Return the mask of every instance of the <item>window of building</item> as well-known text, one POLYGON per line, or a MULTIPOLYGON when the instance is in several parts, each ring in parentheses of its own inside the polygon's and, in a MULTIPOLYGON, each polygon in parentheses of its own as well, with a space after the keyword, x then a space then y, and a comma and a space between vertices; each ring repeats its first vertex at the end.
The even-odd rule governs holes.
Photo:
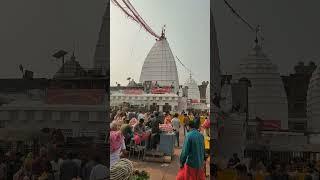
POLYGON ((26 119, 26 120, 30 121, 35 119, 35 111, 27 110, 29 111, 25 111, 26 119))
POLYGON ((65 121, 69 121, 71 118, 71 112, 67 111, 63 111, 65 112, 61 112, 61 120, 65 121))
POLYGON ((304 123, 295 123, 294 125, 294 129, 297 130, 301 130, 302 131, 306 129, 306 124, 304 123))
POLYGON ((73 130, 71 129, 61 129, 62 133, 65 137, 72 137, 73 135, 73 130))
POLYGON ((52 112, 50 111, 44 111, 43 114, 43 119, 46 121, 51 121, 52 119, 52 112))
POLYGON ((82 121, 88 121, 89 119, 89 112, 85 111, 81 111, 80 113, 79 111, 79 120, 82 121))
POLYGON ((14 110, 13 111, 9 111, 9 117, 10 121, 14 121, 19 119, 18 118, 19 112, 14 110))
POLYGON ((60 121, 61 119, 61 113, 58 111, 52 111, 52 119, 56 121, 60 121))
POLYGON ((105 113, 107 112, 97 112, 97 121, 98 121, 102 122, 100 121, 106 121, 107 114, 105 113))
POLYGON ((1 120, 0 121, 0 128, 5 128, 5 121, 1 120))

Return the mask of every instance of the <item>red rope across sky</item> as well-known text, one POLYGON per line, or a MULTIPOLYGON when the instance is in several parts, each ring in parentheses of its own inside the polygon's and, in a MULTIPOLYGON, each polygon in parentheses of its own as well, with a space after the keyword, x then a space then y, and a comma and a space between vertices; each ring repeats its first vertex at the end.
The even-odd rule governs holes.
POLYGON ((131 19, 140 25, 149 33, 153 36, 159 39, 162 37, 160 36, 152 30, 152 29, 143 19, 130 2, 129 0, 122 0, 123 4, 122 6, 119 2, 121 0, 112 0, 113 3, 117 6, 131 19))

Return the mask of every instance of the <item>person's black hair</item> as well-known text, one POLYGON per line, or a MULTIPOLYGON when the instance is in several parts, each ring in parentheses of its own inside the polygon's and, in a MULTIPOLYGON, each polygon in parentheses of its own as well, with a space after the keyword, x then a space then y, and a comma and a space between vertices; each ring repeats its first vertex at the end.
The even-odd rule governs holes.
POLYGON ((52 172, 52 166, 50 162, 51 161, 47 161, 46 160, 45 165, 46 170, 50 172, 51 170, 52 172))
POLYGON ((68 160, 69 159, 73 159, 73 153, 72 152, 68 152, 67 155, 68 160))
POLYGON ((237 153, 233 153, 233 157, 237 157, 239 155, 237 153))
POLYGON ((141 117, 139 120, 140 123, 143 123, 144 121, 143 117, 142 119, 141 117))
POLYGON ((179 117, 179 114, 177 113, 176 112, 174 116, 175 118, 179 117))
POLYGON ((272 173, 274 171, 274 167, 271 165, 270 164, 267 168, 267 172, 270 173, 272 173))
POLYGON ((94 160, 96 163, 101 163, 102 162, 101 157, 101 156, 98 152, 96 155, 95 153, 94 160))
POLYGON ((79 158, 79 153, 78 152, 74 152, 73 154, 73 158, 79 158))
POLYGON ((159 112, 155 112, 155 116, 158 117, 159 116, 159 112))
POLYGON ((188 127, 189 126, 191 128, 196 128, 196 125, 194 121, 189 121, 188 127))

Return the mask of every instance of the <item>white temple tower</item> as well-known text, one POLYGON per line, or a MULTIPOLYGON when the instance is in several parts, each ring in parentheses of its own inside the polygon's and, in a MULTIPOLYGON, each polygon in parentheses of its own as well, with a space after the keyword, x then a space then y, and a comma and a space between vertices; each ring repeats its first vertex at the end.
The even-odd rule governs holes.
POLYGON ((177 69, 175 61, 175 59, 171 50, 168 42, 163 33, 163 34, 160 39, 156 41, 156 42, 149 52, 144 62, 141 73, 140 78, 140 82, 143 83, 147 81, 157 82, 160 86, 174 86, 174 92, 178 92, 179 88, 179 82, 177 69))
POLYGON ((200 102, 200 92, 198 86, 196 82, 192 77, 191 74, 189 78, 187 81, 186 81, 184 85, 188 87, 188 99, 194 100, 200 102))
POLYGON ((272 63, 272 62, 263 51, 261 46, 257 42, 253 49, 246 58, 242 59, 235 72, 232 77, 233 82, 238 82, 239 79, 244 77, 250 80, 252 87, 249 87, 248 97, 249 113, 249 118, 252 119, 259 117, 264 120, 277 120, 281 121, 281 129, 288 129, 288 109, 287 98, 283 83, 281 79, 280 74, 276 65, 272 63))
POLYGON ((110 3, 111 2, 107 1, 107 5, 104 16, 103 17, 101 26, 98 39, 95 50, 94 59, 94 68, 102 71, 102 73, 106 75, 109 68, 109 64, 110 44, 110 38, 109 34, 110 30, 110 3))
POLYGON ((315 71, 314 71, 310 80, 307 94, 307 116, 308 120, 307 123, 308 129, 309 131, 319 133, 320 131, 320 67, 319 65, 315 71))

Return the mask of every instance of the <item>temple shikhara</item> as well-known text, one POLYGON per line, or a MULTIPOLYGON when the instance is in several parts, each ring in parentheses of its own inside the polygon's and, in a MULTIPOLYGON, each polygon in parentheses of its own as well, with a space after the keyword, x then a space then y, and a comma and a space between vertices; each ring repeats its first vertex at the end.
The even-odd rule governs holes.
POLYGON ((193 79, 191 74, 187 81, 182 85, 179 84, 179 77, 175 58, 165 35, 165 31, 163 28, 162 35, 156 41, 146 57, 141 70, 139 83, 129 77, 129 82, 127 86, 119 85, 111 87, 110 106, 116 108, 126 106, 140 108, 147 110, 160 111, 165 112, 169 111, 178 112, 187 111, 188 109, 207 110, 209 106, 206 93, 209 93, 209 88, 207 88, 208 83, 204 82, 201 86, 193 79), (200 101, 200 94, 201 90, 204 97, 204 101, 200 101), (206 88, 201 88, 202 85, 206 88))
MULTIPOLYGON (((141 173, 150 175, 148 179, 173 179, 181 175, 182 170, 179 166, 179 157, 182 158, 188 156, 181 153, 185 152, 187 141, 191 142, 191 139, 187 140, 187 131, 187 126, 193 122, 198 129, 205 124, 205 128, 201 128, 201 131, 194 131, 198 134, 199 148, 193 148, 199 151, 192 157, 200 159, 201 166, 204 164, 208 165, 209 161, 205 162, 203 157, 196 157, 209 152, 209 121, 208 117, 210 105, 209 97, 210 93, 209 82, 204 80, 200 81, 194 76, 193 71, 204 71, 206 70, 194 67, 191 70, 177 57, 172 49, 170 42, 174 37, 167 38, 166 30, 179 32, 184 30, 178 26, 171 26, 168 30, 164 25, 160 34, 156 32, 150 27, 133 6, 129 0, 112 0, 113 4, 127 17, 126 19, 138 24, 145 31, 155 39, 149 51, 145 52, 143 64, 136 63, 130 66, 129 73, 136 74, 140 77, 127 77, 128 84, 120 84, 116 82, 123 81, 119 77, 111 76, 116 83, 110 87, 110 115, 111 119, 110 128, 110 144, 116 145, 118 141, 115 141, 116 133, 121 132, 124 128, 132 134, 124 134, 125 140, 122 146, 129 151, 128 162, 133 162, 133 167, 129 163, 124 165, 126 169, 137 168, 137 172, 143 171, 132 176, 136 177, 142 177, 141 173), (168 164, 159 170, 159 162, 168 164), (188 71, 188 75, 184 78, 182 70, 188 71), (171 171, 168 175, 165 171, 171 171), (161 176, 158 174, 166 174, 161 176)), ((111 157, 110 163, 111 165, 111 177, 120 177, 121 172, 116 169, 122 167, 123 162, 111 157)), ((114 53, 125 52, 125 48, 118 47, 114 53)), ((199 58, 191 60, 208 62, 210 58, 204 59, 199 58)), ((118 152, 110 152, 110 156, 120 157, 118 152)), ((204 171, 201 175, 205 176, 209 177, 209 171, 204 171)), ((139 44, 142 48, 145 40, 141 40, 139 44)), ((130 58, 126 58, 125 61, 129 62, 130 58)), ((184 37, 190 42, 190 38, 184 37)), ((209 36, 209 33, 204 36, 209 36)))
POLYGON ((262 36, 259 31, 259 26, 255 29, 243 18, 237 13, 227 1, 224 2, 232 11, 238 17, 257 35, 253 45, 248 54, 238 60, 231 74, 220 74, 220 68, 219 45, 216 35, 223 32, 215 32, 215 25, 212 17, 213 53, 212 66, 214 74, 211 78, 211 84, 219 84, 215 87, 211 87, 211 91, 217 94, 219 101, 214 97, 211 102, 211 120, 214 124, 214 132, 212 132, 212 140, 211 144, 214 149, 214 154, 217 158, 230 157, 236 152, 243 159, 247 158, 261 161, 265 164, 274 160, 288 162, 297 158, 307 159, 316 161, 320 160, 320 152, 319 99, 319 68, 312 62, 307 65, 300 61, 294 68, 294 74, 286 75, 281 75, 278 69, 277 62, 270 59, 268 54, 265 53, 262 44, 262 36))

